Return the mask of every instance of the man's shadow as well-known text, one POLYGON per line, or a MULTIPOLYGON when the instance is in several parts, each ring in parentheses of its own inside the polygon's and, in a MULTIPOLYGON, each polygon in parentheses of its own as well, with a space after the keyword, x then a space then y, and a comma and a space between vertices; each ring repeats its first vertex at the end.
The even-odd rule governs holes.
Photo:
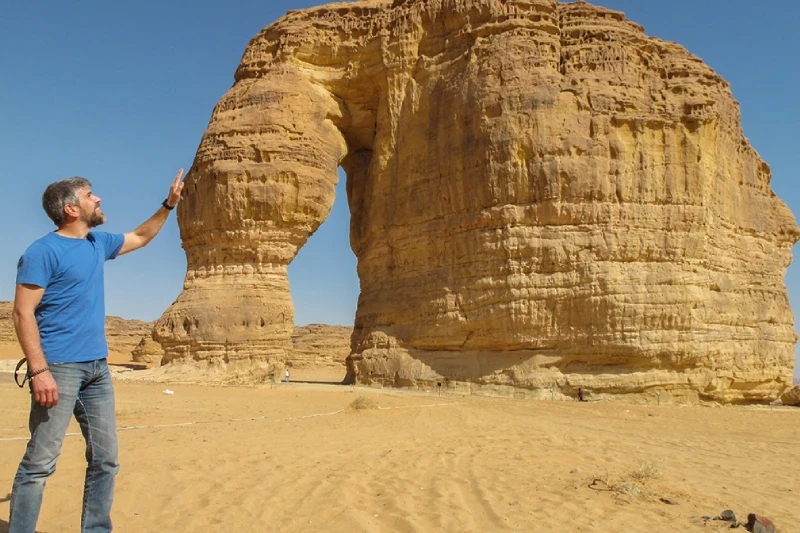
MULTIPOLYGON (((0 533, 8 533, 10 527, 9 522, 2 518, 0 518, 0 533)), ((11 495, 10 492, 7 496, 0 498, 0 503, 4 503, 10 501, 11 495)))
MULTIPOLYGON (((9 529, 9 524, 6 520, 2 519, 0 519, 0 533, 8 533, 9 529)), ((4 503, 8 501, 10 501, 11 494, 9 493, 6 497, 0 498, 0 503, 4 503)))

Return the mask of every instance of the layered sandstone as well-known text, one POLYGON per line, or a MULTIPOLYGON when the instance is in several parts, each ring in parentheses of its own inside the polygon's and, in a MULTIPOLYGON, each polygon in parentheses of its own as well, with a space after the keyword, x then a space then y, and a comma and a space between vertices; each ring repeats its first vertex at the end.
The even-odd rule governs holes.
POLYGON ((291 342, 293 312, 286 267, 331 209, 339 164, 346 170, 352 248, 357 257, 361 291, 348 365, 351 380, 413 386, 439 386, 528 396, 573 394, 579 386, 594 395, 629 393, 686 400, 761 401, 773 399, 791 383, 795 335, 783 277, 800 234, 790 210, 770 189, 770 171, 743 135, 738 107, 725 80, 679 45, 650 37, 620 13, 583 3, 561 4, 551 0, 365 0, 291 12, 252 39, 237 70, 234 85, 216 106, 189 175, 178 215, 188 266, 183 292, 156 324, 154 337, 163 347, 165 360, 285 361, 291 342))

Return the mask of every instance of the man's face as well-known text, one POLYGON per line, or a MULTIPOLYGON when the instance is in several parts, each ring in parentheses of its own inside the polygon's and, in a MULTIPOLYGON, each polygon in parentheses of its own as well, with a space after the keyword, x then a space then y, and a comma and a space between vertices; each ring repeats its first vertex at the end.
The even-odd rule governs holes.
POLYGON ((80 220, 86 223, 88 227, 93 228, 106 222, 106 217, 100 208, 101 199, 95 195, 89 187, 85 187, 80 190, 78 204, 80 220))

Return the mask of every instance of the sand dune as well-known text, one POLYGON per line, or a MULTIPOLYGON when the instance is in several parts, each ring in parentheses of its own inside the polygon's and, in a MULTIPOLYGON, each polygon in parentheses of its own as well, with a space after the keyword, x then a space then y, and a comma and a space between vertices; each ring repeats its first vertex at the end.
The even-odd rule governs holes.
MULTIPOLYGON (((117 382, 117 410, 121 432, 121 465, 114 514, 116 532, 291 531, 427 531, 641 531, 658 532, 714 530, 723 524, 712 521, 704 528, 702 517, 730 508, 743 517, 754 511, 772 517, 784 532, 794 527, 800 479, 800 409, 774 408, 639 406, 615 403, 538 402, 425 394, 299 383, 247 387, 169 386, 174 395, 163 394, 166 385, 117 382), (382 409, 351 410, 348 406, 361 395, 382 409), (659 498, 673 499, 678 505, 664 504, 659 498)), ((75 531, 79 525, 83 463, 82 438, 69 436, 57 472, 48 484, 39 530, 45 532, 75 531)), ((8 374, 0 374, 0 477, 9 487, 24 445, 28 396, 13 385, 8 374)), ((0 500, 0 532, 9 502, 0 500)))

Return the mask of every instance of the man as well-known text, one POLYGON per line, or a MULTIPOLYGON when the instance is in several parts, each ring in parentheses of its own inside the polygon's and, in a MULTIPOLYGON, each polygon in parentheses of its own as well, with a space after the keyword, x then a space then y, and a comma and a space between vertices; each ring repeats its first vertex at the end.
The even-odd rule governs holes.
POLYGON ((180 200, 183 187, 181 168, 171 185, 168 196, 154 215, 132 232, 123 235, 89 231, 107 220, 100 208, 101 199, 93 193, 88 179, 76 177, 59 181, 47 186, 42 199, 44 209, 58 229, 34 242, 19 260, 13 317, 16 332, 27 361, 31 401, 29 424, 31 436, 14 480, 11 498, 9 533, 34 533, 37 522, 46 480, 54 471, 68 424, 74 413, 86 442, 87 465, 84 489, 81 531, 85 533, 112 531, 110 515, 115 476, 119 468, 113 386, 106 360, 108 351, 105 333, 104 262, 142 247, 149 243, 162 228, 170 212, 180 200))

